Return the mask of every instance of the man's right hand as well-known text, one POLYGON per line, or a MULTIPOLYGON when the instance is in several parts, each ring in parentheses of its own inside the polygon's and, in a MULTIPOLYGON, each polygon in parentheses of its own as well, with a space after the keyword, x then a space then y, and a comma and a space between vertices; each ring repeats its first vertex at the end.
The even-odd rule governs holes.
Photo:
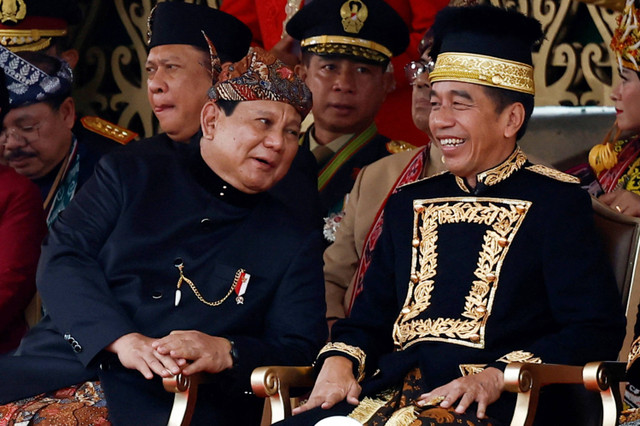
POLYGON ((325 360, 314 386, 311 394, 307 402, 301 406, 293 410, 293 415, 298 414, 316 407, 320 406, 324 409, 328 409, 332 407, 337 403, 345 400, 349 403, 355 405, 359 403, 358 397, 362 389, 353 375, 352 362, 348 359, 341 356, 333 356, 325 360))
POLYGON ((119 338, 106 347, 107 350, 116 354, 124 367, 137 370, 147 379, 152 379, 154 373, 162 377, 170 377, 181 372, 181 367, 172 357, 158 354, 152 346, 152 343, 157 340, 138 333, 130 333, 119 338))

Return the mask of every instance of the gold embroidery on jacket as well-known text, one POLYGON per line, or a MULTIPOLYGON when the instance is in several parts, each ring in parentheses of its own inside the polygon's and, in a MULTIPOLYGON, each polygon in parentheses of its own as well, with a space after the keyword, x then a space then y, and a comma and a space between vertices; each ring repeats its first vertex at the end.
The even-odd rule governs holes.
POLYGON ((507 354, 498 359, 499 362, 510 363, 510 362, 533 363, 539 364, 543 362, 540 357, 536 357, 531 352, 521 351, 514 351, 507 354))
POLYGON ((485 185, 490 186, 494 185, 504 180, 510 176, 515 172, 521 169, 527 160, 526 156, 518 146, 515 151, 502 163, 496 167, 488 170, 477 175, 477 181, 481 182, 485 185))
POLYGON ((554 179, 559 181, 571 183, 580 183, 580 179, 574 176, 540 164, 536 164, 525 168, 534 172, 554 179))
POLYGON ((630 352, 628 356, 627 370, 640 356, 640 337, 639 337, 634 340, 634 341, 631 346, 630 352))
POLYGON ((394 325, 393 336, 395 345, 402 349, 420 341, 444 341, 465 346, 484 348, 485 325, 490 315, 499 280, 502 263, 515 236, 531 205, 531 201, 475 197, 453 197, 422 200, 414 200, 414 217, 412 247, 412 261, 407 294, 403 307, 394 325), (433 318, 417 319, 420 314, 428 309, 431 303, 431 296, 436 284, 438 228, 441 224, 470 223, 488 227, 484 235, 482 246, 474 273, 475 279, 470 285, 469 293, 465 298, 464 310, 460 314, 460 318, 433 318))
POLYGON ((462 376, 467 376, 476 374, 482 372, 486 368, 486 364, 460 364, 459 367, 462 376))

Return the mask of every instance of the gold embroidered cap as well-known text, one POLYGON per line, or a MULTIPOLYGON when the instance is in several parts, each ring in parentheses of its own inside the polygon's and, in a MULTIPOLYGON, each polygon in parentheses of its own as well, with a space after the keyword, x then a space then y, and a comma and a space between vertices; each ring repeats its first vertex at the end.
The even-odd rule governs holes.
POLYGON ((435 59, 435 68, 430 74, 431 83, 439 81, 460 81, 516 91, 531 95, 535 94, 531 53, 532 48, 542 37, 541 25, 537 20, 527 17, 516 11, 510 11, 487 5, 480 5, 468 7, 447 7, 439 12, 432 28, 434 40, 430 55, 435 59))
POLYGON ((625 5, 623 14, 617 17, 617 27, 611 39, 610 46, 616 57, 620 70, 624 67, 636 71, 640 71, 640 29, 638 26, 640 19, 640 11, 634 0, 627 0, 625 5))
POLYGON ((334 55, 358 58, 377 63, 383 63, 405 51, 409 43, 409 34, 406 24, 393 8, 382 0, 319 0, 307 4, 290 19, 285 30, 294 38, 300 41, 302 50, 311 52, 318 55, 334 55))
POLYGON ((65 37, 68 33, 68 25, 78 24, 83 16, 76 0, 0 0, 0 45, 6 47, 15 52, 22 51, 39 51, 49 48, 56 37, 65 37))

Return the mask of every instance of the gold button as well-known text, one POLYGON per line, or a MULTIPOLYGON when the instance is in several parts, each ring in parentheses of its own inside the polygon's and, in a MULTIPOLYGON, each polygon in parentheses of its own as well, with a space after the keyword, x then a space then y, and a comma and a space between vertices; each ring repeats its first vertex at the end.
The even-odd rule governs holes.
POLYGON ((410 278, 411 282, 415 284, 416 283, 418 282, 418 276, 415 274, 411 274, 410 278))
POLYGON ((480 340, 480 336, 477 334, 475 334, 470 336, 470 340, 475 343, 479 342, 480 340))
POLYGON ((415 237, 412 241, 412 245, 414 248, 419 246, 420 242, 420 240, 416 238, 415 237))
POLYGON ((484 305, 480 305, 476 307, 476 312, 482 315, 484 315, 486 312, 486 307, 484 305))
POLYGON ((403 313, 401 314, 408 314, 411 310, 409 308, 405 307, 406 308, 403 308, 401 312, 403 313))
POLYGON ((525 206, 521 205, 517 205, 516 208, 516 212, 521 215, 525 213, 526 211, 526 210, 525 206))
POLYGON ((493 75, 491 79, 492 83, 496 85, 501 85, 503 81, 503 80, 502 76, 498 75, 493 75))
POLYGON ((499 246, 504 248, 508 246, 509 244, 509 243, 508 239, 502 237, 498 239, 498 244, 499 246))
POLYGON ((414 210, 419 213, 422 213, 424 211, 424 207, 422 206, 415 206, 414 210))
POLYGON ((487 281, 492 282, 494 282, 496 279, 497 278, 495 274, 493 273, 488 273, 486 276, 487 281))

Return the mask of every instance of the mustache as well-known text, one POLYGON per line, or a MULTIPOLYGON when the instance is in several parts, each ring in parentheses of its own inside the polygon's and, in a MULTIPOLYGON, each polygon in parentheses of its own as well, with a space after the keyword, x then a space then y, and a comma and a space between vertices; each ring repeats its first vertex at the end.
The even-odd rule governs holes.
POLYGON ((37 155, 34 153, 25 151, 25 150, 19 148, 15 150, 8 151, 5 149, 4 155, 4 159, 7 161, 12 161, 21 158, 29 158, 34 157, 37 155))

